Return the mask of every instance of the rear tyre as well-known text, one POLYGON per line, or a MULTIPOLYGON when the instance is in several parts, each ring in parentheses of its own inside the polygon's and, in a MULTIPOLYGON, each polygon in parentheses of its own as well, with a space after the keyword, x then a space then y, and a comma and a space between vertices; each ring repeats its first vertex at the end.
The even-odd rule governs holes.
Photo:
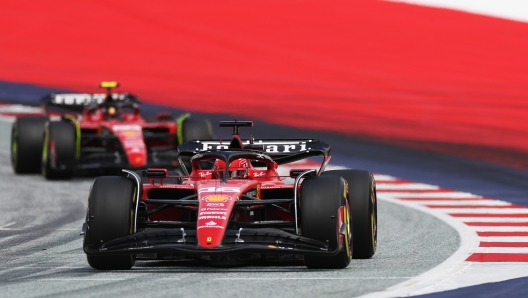
MULTIPOLYGON (((300 210, 300 224, 302 236, 327 243, 329 250, 335 250, 339 245, 339 229, 341 228, 338 220, 339 216, 339 209, 344 206, 347 209, 346 200, 346 182, 340 176, 319 176, 321 177, 308 178, 302 183, 301 190, 301 197, 299 206, 300 210)), ((304 256, 304 264, 311 269, 339 269, 347 267, 351 261, 350 246, 350 238, 346 232, 343 247, 336 256, 304 256)), ((347 215, 344 222, 349 223, 347 215)))
POLYGON ((199 119, 188 117, 183 120, 181 124, 182 126, 181 130, 182 136, 180 139, 185 143, 194 140, 210 140, 213 136, 213 132, 211 123, 206 119, 199 119))
MULTIPOLYGON (((86 222, 87 228, 85 232, 84 243, 83 247, 93 250, 98 250, 103 243, 119 238, 127 236, 134 233, 137 191, 137 187, 133 181, 124 177, 118 176, 103 176, 95 179, 92 185, 88 201, 88 210, 86 222)), ((135 264, 135 255, 89 256, 88 254, 87 259, 90 267, 101 270, 128 270, 135 264)))
POLYGON ((353 232, 353 259, 366 259, 370 258, 375 254, 377 246, 377 201, 375 181, 373 176, 369 171, 361 170, 333 170, 322 173, 322 175, 338 175, 342 177, 348 182, 349 192, 349 201, 351 212, 353 232))
POLYGON ((67 179, 71 178, 73 174, 72 167, 76 157, 76 133, 74 124, 69 121, 52 121, 45 127, 42 155, 42 174, 47 179, 67 179))
POLYGON ((14 172, 18 174, 29 173, 41 173, 40 161, 42 153, 42 136, 44 132, 44 125, 47 118, 41 117, 25 117, 21 118, 17 118, 12 126, 11 141, 11 161, 14 172))
MULTIPOLYGON (((209 140, 213 138, 213 131, 212 126, 209 120, 205 119, 198 119, 188 116, 182 121, 178 123, 178 131, 181 135, 178 136, 178 145, 191 141, 196 140, 209 140)), ((191 166, 190 159, 184 158, 182 160, 185 167, 190 174, 191 170, 191 166)), ((202 163, 201 165, 203 169, 212 169, 213 165, 206 163, 202 163)))

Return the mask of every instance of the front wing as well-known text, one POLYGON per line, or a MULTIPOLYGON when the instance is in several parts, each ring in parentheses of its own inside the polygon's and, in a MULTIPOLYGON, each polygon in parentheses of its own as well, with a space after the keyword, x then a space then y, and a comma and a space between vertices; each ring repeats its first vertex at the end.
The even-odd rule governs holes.
POLYGON ((197 243, 196 230, 172 229, 151 229, 107 242, 97 249, 84 246, 84 252, 88 255, 108 255, 170 253, 199 256, 204 255, 225 255, 241 253, 288 254, 311 255, 322 255, 329 256, 336 255, 341 250, 342 244, 334 250, 329 250, 328 246, 323 242, 288 233, 278 229, 244 229, 227 231, 222 246, 213 248, 200 247, 197 243))

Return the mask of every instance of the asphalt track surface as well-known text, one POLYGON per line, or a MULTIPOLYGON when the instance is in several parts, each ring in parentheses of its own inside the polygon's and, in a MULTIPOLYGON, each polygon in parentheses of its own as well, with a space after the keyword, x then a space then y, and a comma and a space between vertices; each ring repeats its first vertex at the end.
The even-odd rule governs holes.
POLYGON ((169 295, 173 297, 218 297, 275 297, 352 297, 377 291, 399 283, 435 267, 447 258, 458 248, 459 242, 457 233, 443 222, 429 215, 384 201, 379 201, 379 248, 374 257, 368 260, 355 260, 345 270, 307 270, 299 261, 280 261, 269 263, 255 263, 240 267, 213 267, 197 261, 138 261, 131 271, 102 272, 91 269, 86 262, 79 231, 83 220, 87 195, 92 178, 75 178, 70 181, 47 182, 39 175, 13 176, 8 153, 9 125, 3 121, 0 125, 0 181, 0 216, 0 296, 5 297, 79 296, 94 297, 119 295, 159 297, 169 295))

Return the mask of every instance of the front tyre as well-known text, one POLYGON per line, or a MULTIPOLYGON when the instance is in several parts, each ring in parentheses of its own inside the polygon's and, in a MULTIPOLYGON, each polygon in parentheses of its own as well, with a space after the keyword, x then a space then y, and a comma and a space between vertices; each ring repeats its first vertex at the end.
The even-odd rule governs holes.
MULTIPOLYGON (((86 221, 86 229, 84 239, 84 247, 92 250, 98 250, 103 243, 119 238, 127 236, 134 233, 135 223, 136 202, 138 189, 135 183, 130 179, 120 176, 103 176, 95 179, 92 185, 88 202, 88 209, 86 221)), ((135 262, 135 255, 91 256, 87 254, 87 261, 92 268, 103 270, 126 270, 131 268, 135 262)))
POLYGON ((300 211, 300 224, 302 236, 327 243, 329 251, 334 250, 340 246, 342 247, 338 254, 333 256, 304 256, 304 264, 311 269, 341 269, 347 267, 351 261, 350 242, 350 224, 346 193, 347 188, 345 180, 338 176, 318 176, 320 177, 308 178, 303 181, 301 188, 301 194, 299 207, 300 211), (341 229, 344 222, 346 228, 343 234, 343 243, 339 243, 341 229), (343 222, 338 221, 341 217, 343 222), (340 211, 344 213, 341 216, 340 211))
POLYGON ((370 258, 375 254, 377 247, 377 204, 376 187, 374 177, 369 171, 361 170, 333 170, 322 173, 322 175, 337 175, 342 177, 348 182, 349 190, 349 202, 351 209, 353 232, 353 255, 354 259, 366 259, 370 258))

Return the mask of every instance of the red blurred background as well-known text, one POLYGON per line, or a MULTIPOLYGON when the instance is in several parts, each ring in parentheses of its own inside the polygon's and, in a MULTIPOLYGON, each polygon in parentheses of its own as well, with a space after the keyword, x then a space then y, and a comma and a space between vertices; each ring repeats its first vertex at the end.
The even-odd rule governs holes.
POLYGON ((0 80, 94 92, 97 81, 118 80, 125 90, 136 93, 147 102, 212 113, 227 113, 251 119, 317 130, 327 130, 466 157, 500 162, 518 168, 528 168, 528 100, 528 24, 449 10, 370 0, 348 0, 186 1, 19 1, 2 1, 0 12, 0 80))

